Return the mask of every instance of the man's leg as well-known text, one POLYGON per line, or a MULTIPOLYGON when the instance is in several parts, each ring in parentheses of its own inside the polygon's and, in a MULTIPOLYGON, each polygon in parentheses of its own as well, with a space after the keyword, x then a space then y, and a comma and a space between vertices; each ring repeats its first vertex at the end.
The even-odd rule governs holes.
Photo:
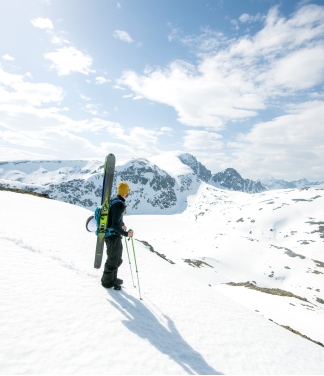
POLYGON ((122 253, 122 247, 121 236, 112 236, 105 239, 107 250, 107 259, 105 264, 104 271, 101 281, 103 286, 108 288, 113 287, 116 281, 118 268, 121 265, 122 261, 121 257, 122 253))

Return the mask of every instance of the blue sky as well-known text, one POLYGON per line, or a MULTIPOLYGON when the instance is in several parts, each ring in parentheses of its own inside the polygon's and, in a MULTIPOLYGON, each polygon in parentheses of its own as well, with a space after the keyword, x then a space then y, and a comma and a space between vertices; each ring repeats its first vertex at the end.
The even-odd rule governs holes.
POLYGON ((305 177, 311 180, 324 180, 324 1, 220 0, 10 0, 0 0, 0 160, 102 158, 112 151, 119 161, 176 151, 192 153, 214 173, 229 167, 237 169, 243 176, 255 179, 269 176, 291 180, 305 177))

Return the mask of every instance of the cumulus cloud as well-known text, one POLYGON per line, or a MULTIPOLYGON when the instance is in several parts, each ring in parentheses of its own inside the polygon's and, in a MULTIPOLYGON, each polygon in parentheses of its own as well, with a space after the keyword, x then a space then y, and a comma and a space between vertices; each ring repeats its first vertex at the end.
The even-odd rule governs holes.
POLYGON ((202 131, 190 130, 185 132, 186 134, 184 138, 184 148, 190 151, 204 150, 208 149, 211 152, 216 149, 217 150, 222 148, 222 143, 220 140, 222 136, 214 132, 202 131))
MULTIPOLYGON (((26 81, 26 76, 5 72, 0 66, 0 138, 2 145, 0 145, 0 158, 21 159, 28 158, 64 156, 68 158, 102 157, 110 146, 119 158, 121 152, 123 157, 127 158, 147 156, 160 151, 157 147, 157 142, 161 132, 146 129, 141 127, 137 127, 126 130, 121 124, 102 119, 99 115, 100 104, 85 103, 84 109, 91 114, 90 118, 77 120, 69 116, 69 109, 63 105, 64 97, 64 92, 62 88, 48 83, 31 83, 26 81), (94 143, 89 141, 89 132, 92 132, 92 139, 94 143), (110 141, 102 144, 102 139, 110 141), (29 148, 33 148, 33 152, 28 152, 29 148)), ((91 99, 78 93, 86 102, 91 99)))
POLYGON ((83 53, 72 46, 68 47, 67 46, 58 49, 54 52, 45 53, 44 58, 53 62, 50 68, 56 70, 59 75, 68 75, 72 73, 77 72, 86 75, 95 71, 90 69, 92 64, 92 59, 90 56, 83 53))
POLYGON ((99 84, 103 84, 109 82, 110 82, 110 80, 103 77, 97 77, 95 78, 96 82, 94 83, 99 84))
POLYGON ((0 145, 0 160, 4 161, 13 160, 30 160, 51 159, 55 159, 55 157, 53 154, 49 154, 33 152, 26 150, 16 148, 12 147, 7 147, 0 145))
POLYGON ((52 29, 54 28, 53 24, 51 20, 47 18, 43 18, 39 17, 38 18, 32 19, 31 22, 35 27, 43 29, 52 29))
POLYGON ((121 40, 128 43, 132 43, 133 41, 133 40, 130 36, 126 31, 119 30, 115 30, 113 34, 114 38, 121 40))
POLYGON ((126 89, 118 85, 114 85, 113 88, 116 89, 120 90, 124 90, 126 89))
POLYGON ((147 69, 142 75, 132 71, 125 71, 117 83, 130 88, 138 96, 173 107, 178 115, 178 121, 185 125, 206 127, 221 130, 235 122, 255 117, 270 105, 287 94, 295 94, 299 90, 310 89, 323 82, 324 57, 323 53, 324 19, 324 7, 308 4, 300 9, 287 19, 280 15, 277 6, 271 9, 265 19, 263 28, 253 36, 248 35, 235 39, 228 40, 222 39, 218 45, 213 38, 212 45, 216 46, 203 56, 197 64, 192 64, 182 61, 174 61, 164 68, 147 69), (305 68, 312 65, 312 69, 305 68))
POLYGON ((269 121, 258 123, 254 125, 250 132, 240 135, 236 142, 230 142, 227 146, 233 149, 233 161, 243 172, 248 171, 248 168, 252 163, 254 167, 250 174, 256 177, 265 176, 269 176, 269 171, 275 178, 294 179, 303 177, 322 180, 324 175, 324 132, 323 134, 324 103, 322 100, 289 105, 286 114, 275 118, 269 121))
POLYGON ((13 61, 16 59, 8 54, 4 54, 6 55, 2 55, 2 59, 6 61, 13 61))
POLYGON ((90 101, 92 99, 88 97, 83 95, 84 94, 79 93, 80 97, 84 100, 86 101, 90 101))

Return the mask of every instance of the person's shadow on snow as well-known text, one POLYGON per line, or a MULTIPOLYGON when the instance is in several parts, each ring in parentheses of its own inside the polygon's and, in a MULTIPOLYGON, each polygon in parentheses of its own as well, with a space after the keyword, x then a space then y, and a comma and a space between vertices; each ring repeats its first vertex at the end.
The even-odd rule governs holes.
POLYGON ((189 374, 208 374, 221 375, 215 369, 208 365, 202 356, 196 351, 181 337, 172 320, 161 312, 161 315, 166 323, 167 328, 160 322, 155 314, 141 301, 121 290, 117 294, 113 291, 107 290, 108 293, 113 300, 108 299, 109 302, 124 315, 128 319, 121 322, 131 331, 140 337, 146 339, 161 352, 167 355, 182 367, 189 374))

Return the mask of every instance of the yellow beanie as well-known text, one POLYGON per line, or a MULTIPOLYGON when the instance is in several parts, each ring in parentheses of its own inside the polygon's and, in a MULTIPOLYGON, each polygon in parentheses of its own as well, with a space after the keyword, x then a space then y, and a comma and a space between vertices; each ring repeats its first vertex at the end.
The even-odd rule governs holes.
POLYGON ((123 196, 129 193, 130 189, 127 183, 125 182, 120 182, 118 185, 118 194, 122 196, 123 196))

